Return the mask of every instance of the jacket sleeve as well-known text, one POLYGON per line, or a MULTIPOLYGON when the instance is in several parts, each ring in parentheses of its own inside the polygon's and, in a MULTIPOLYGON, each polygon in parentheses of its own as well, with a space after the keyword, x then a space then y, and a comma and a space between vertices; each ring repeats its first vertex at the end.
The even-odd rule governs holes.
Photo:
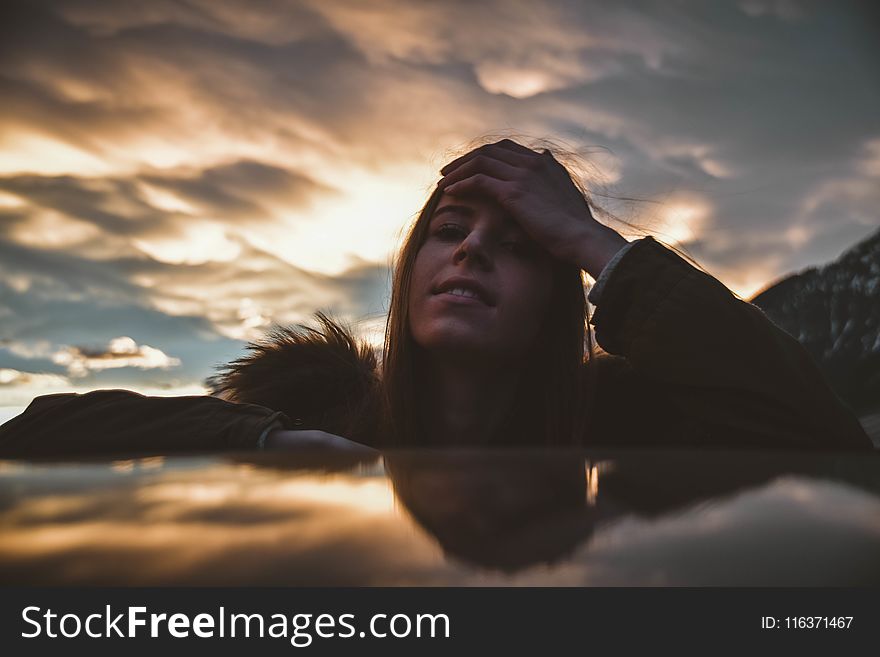
POLYGON ((150 397, 126 390, 101 390, 82 394, 67 393, 42 396, 35 399, 23 413, 0 426, 0 457, 25 458, 59 457, 122 454, 159 454, 179 452, 224 451, 256 449, 263 434, 272 428, 286 426, 289 422, 283 414, 258 405, 233 403, 209 396, 150 397))
POLYGON ((759 308, 735 297, 721 282, 693 266, 649 236, 630 246, 608 277, 593 317, 597 341, 605 351, 626 358, 634 374, 643 380, 662 402, 671 405, 697 428, 700 444, 721 446, 869 448, 873 445, 856 419, 828 385, 809 353, 791 336, 771 322, 759 308))

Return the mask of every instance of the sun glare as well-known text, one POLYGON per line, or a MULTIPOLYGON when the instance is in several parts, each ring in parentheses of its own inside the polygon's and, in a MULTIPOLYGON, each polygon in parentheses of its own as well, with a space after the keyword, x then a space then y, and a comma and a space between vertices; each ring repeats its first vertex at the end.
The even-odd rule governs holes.
POLYGON ((428 196, 426 189, 435 173, 429 167, 412 165, 377 171, 354 170, 327 177, 342 188, 342 194, 317 199, 309 209, 290 213, 288 220, 278 227, 269 227, 253 238, 256 245, 298 267, 321 274, 334 275, 341 273, 357 262, 386 262, 390 251, 398 242, 401 231, 415 215, 428 196))
POLYGON ((693 241, 699 238, 711 210, 709 204, 699 198, 688 198, 670 202, 656 219, 657 223, 651 227, 665 242, 672 244, 679 244, 693 241))

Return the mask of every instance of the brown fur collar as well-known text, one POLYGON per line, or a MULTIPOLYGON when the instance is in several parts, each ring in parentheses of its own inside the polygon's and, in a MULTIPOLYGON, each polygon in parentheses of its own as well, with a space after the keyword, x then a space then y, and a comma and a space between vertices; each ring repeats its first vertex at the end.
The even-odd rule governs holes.
POLYGON ((368 344, 353 337, 350 329, 320 312, 315 314, 319 324, 318 329, 303 325, 273 328, 263 340, 248 344, 246 355, 218 368, 218 372, 206 382, 213 394, 229 401, 257 404, 285 413, 295 428, 318 429, 372 444, 378 427, 379 395, 379 374, 376 354, 368 344))

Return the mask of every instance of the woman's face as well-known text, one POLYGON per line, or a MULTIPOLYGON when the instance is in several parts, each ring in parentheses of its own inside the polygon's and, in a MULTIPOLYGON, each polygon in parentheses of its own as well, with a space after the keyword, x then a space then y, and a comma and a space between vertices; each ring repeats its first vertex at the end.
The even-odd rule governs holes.
POLYGON ((428 236, 416 256, 409 294, 409 324, 415 342, 426 350, 459 354, 470 352, 475 355, 505 357, 515 356, 531 345, 539 331, 547 310, 552 290, 552 261, 550 256, 491 200, 474 197, 454 197, 444 194, 430 219, 428 236))

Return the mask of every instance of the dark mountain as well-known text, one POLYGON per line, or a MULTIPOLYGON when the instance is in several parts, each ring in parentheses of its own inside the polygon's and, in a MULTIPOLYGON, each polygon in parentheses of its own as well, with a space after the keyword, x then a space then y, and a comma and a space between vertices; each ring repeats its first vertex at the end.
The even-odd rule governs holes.
POLYGON ((755 296, 751 302, 763 309, 772 321, 798 339, 813 356, 837 393, 859 416, 880 411, 880 229, 845 252, 835 261, 820 267, 812 267, 787 277, 755 296))

